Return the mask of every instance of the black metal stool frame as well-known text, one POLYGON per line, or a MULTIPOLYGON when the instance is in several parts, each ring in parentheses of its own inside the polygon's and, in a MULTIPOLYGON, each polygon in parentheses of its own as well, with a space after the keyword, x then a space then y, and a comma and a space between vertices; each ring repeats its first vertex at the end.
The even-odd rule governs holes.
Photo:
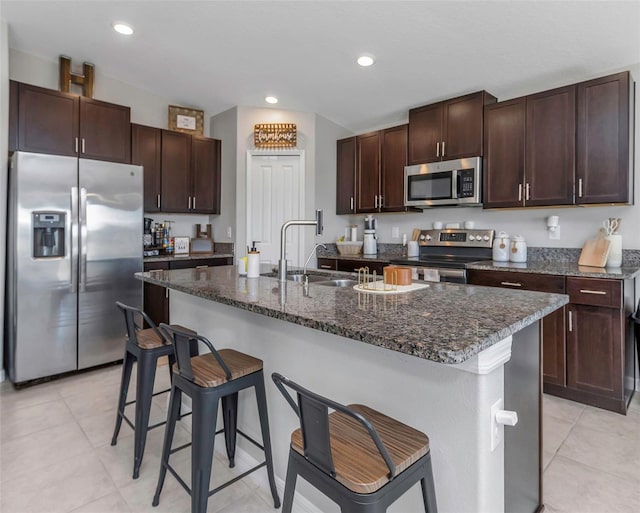
POLYGON ((142 310, 126 305, 120 302, 115 303, 124 313, 127 332, 120 390, 115 427, 111 443, 112 447, 116 445, 123 419, 134 431, 134 456, 133 479, 138 479, 144 453, 148 431, 164 425, 166 420, 149 426, 150 409, 153 397, 171 391, 167 389, 153 393, 158 358, 166 355, 169 360, 169 377, 173 381, 172 366, 175 361, 174 351, 169 339, 142 310), (136 315, 140 315, 141 319, 146 322, 165 345, 156 348, 144 349, 137 345, 135 341, 135 333, 141 329, 136 320, 136 315), (126 402, 134 360, 138 362, 136 392, 136 399, 126 402), (135 424, 125 414, 125 407, 135 403, 135 424))
POLYGON ((298 474, 339 505, 343 513, 382 513, 411 487, 420 480, 424 505, 426 513, 437 513, 437 507, 430 452, 423 456, 409 467, 398 474, 389 454, 374 427, 364 416, 342 405, 308 390, 278 373, 272 373, 272 379, 300 420, 305 451, 305 457, 290 447, 283 502, 282 513, 291 513, 298 474), (349 489, 336 480, 331 452, 328 413, 329 409, 340 412, 358 421, 367 431, 390 471, 389 482, 374 492, 367 494, 358 493, 349 489), (294 401, 285 386, 296 392, 298 403, 294 401))
MULTIPOLYGON (((171 473, 192 498, 192 513, 205 513, 209 497, 253 472, 266 466, 275 508, 279 508, 280 504, 274 476, 264 378, 262 370, 232 380, 230 371, 225 363, 209 340, 202 336, 193 335, 162 323, 161 328, 171 334, 178 370, 173 376, 168 417, 158 482, 152 505, 158 505, 167 470, 171 473), (265 460, 243 473, 209 491, 209 482, 211 473, 215 435, 223 432, 231 434, 236 432, 265 452, 265 460), (188 350, 188 343, 194 340, 202 342, 206 345, 224 371, 228 381, 216 387, 203 387, 195 383, 188 350), (236 424, 238 391, 255 387, 263 443, 261 444, 238 429, 236 424), (176 448, 171 448, 176 422, 178 418, 183 392, 192 399, 192 441, 176 448), (170 455, 191 446, 192 466, 191 489, 169 463, 170 455), (223 401, 223 409, 224 429, 216 430, 218 399, 223 401), (225 404, 225 398, 230 399, 229 404, 225 404)), ((233 463, 232 457, 229 453, 231 441, 235 447, 235 437, 227 436, 227 453, 232 467, 233 463)))

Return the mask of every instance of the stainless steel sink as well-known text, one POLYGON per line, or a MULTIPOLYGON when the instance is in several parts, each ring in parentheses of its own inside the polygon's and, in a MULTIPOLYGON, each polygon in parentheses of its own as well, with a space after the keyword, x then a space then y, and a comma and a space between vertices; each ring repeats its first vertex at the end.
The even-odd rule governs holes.
POLYGON ((333 287, 352 287, 358 283, 357 280, 347 279, 336 279, 334 280, 330 280, 320 281, 316 282, 316 285, 326 286, 333 287))
MULTIPOLYGON (((308 275, 308 283, 328 281, 326 280, 330 279, 326 276, 312 275, 308 275)), ((303 282, 304 274, 292 274, 287 276, 287 280, 298 282, 303 282)))

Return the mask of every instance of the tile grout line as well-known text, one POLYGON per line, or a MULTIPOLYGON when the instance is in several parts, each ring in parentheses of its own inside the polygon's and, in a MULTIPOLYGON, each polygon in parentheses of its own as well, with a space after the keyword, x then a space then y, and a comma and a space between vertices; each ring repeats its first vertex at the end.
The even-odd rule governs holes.
POLYGON ((615 479, 621 480, 634 485, 640 486, 640 481, 634 480, 627 477, 621 476, 602 469, 598 468, 564 455, 557 455, 558 457, 569 461, 573 463, 584 467, 597 473, 604 474, 615 479))

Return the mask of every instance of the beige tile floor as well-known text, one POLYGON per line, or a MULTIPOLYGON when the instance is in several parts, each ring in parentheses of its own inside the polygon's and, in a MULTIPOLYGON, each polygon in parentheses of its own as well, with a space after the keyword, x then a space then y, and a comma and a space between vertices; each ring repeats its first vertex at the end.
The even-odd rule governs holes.
MULTIPOLYGON (((121 367, 115 366, 16 391, 8 382, 0 383, 0 513, 181 513, 190 511, 189 498, 172 477, 167 475, 159 507, 153 508, 150 503, 156 483, 163 432, 162 427, 149 432, 140 479, 131 480, 133 445, 133 431, 123 424, 117 447, 110 446, 121 367)), ((629 415, 623 416, 549 396, 544 397, 544 491, 547 510, 553 513, 581 513, 640 512, 640 394, 636 394, 629 415)), ((212 513, 266 513, 274 510, 264 475, 251 479, 243 479, 210 499, 208 509, 212 513)), ((228 479, 233 473, 216 453, 212 483, 218 484, 228 479)), ((189 450, 177 454, 172 461, 189 483, 189 450)), ((162 419, 166 411, 166 395, 155 397, 152 409, 152 422, 162 419)), ((166 367, 160 367, 155 390, 168 387, 166 367)), ((185 443, 190 436, 186 428, 178 426, 175 443, 185 443)))

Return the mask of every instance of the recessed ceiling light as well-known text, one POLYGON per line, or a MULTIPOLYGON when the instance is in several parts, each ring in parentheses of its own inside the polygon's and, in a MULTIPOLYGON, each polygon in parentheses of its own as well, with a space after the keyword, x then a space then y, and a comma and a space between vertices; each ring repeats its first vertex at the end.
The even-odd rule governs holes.
POLYGON ((122 23, 115 23, 113 26, 114 30, 121 34, 126 35, 132 35, 133 33, 133 29, 129 25, 122 23))
POLYGON ((361 66, 366 67, 371 66, 374 62, 374 58, 368 55, 362 55, 357 59, 357 63, 361 66))
POLYGON ((274 104, 278 103, 278 99, 276 97, 272 96, 268 96, 264 98, 267 103, 274 104))

